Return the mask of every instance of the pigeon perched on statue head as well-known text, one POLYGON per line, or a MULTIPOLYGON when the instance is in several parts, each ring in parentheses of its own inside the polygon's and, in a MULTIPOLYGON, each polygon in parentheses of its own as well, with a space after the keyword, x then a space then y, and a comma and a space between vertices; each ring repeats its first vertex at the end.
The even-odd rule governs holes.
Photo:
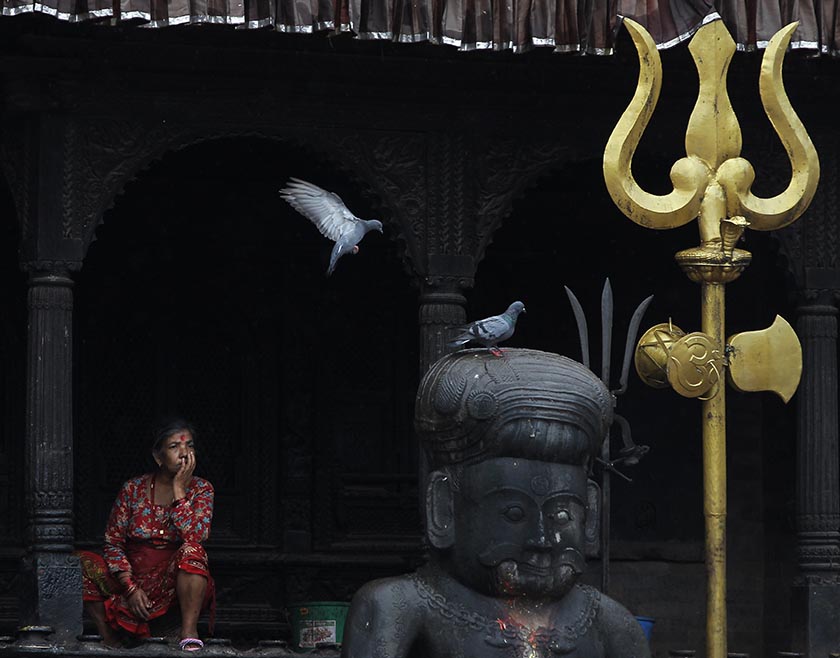
POLYGON ((513 336, 519 314, 526 311, 524 305, 521 301, 514 301, 504 313, 476 321, 459 328, 460 334, 448 344, 452 347, 461 347, 472 341, 490 349, 494 355, 501 356, 502 354, 497 345, 513 336))
POLYGON ((329 192, 311 183, 292 177, 289 182, 279 191, 283 198, 297 211, 312 222, 324 236, 335 242, 330 258, 327 277, 333 272, 339 258, 348 253, 357 254, 359 250, 359 243, 370 230, 383 231, 382 223, 378 220, 365 220, 356 216, 350 211, 337 194, 329 192))

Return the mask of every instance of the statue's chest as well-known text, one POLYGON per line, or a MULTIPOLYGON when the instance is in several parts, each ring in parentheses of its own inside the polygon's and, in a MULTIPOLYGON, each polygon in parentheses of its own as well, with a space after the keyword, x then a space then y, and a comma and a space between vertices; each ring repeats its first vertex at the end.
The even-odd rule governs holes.
POLYGON ((427 643, 432 650, 429 654, 441 658, 603 658, 603 648, 593 627, 600 605, 597 591, 587 587, 579 587, 580 605, 569 615, 550 615, 550 619, 534 620, 488 610, 474 610, 449 600, 422 582, 418 582, 418 590, 427 607, 427 643))
POLYGON ((479 630, 455 626, 441 626, 431 637, 431 655, 448 658, 603 658, 603 648, 588 632, 579 637, 562 637, 559 633, 540 629, 534 632, 521 629, 501 628, 497 626, 479 630))
POLYGON ((484 638, 484 644, 497 649, 509 658, 596 658, 596 654, 584 647, 590 646, 588 628, 572 628, 564 625, 559 628, 538 626, 532 627, 504 621, 499 619, 495 628, 491 628, 484 638))

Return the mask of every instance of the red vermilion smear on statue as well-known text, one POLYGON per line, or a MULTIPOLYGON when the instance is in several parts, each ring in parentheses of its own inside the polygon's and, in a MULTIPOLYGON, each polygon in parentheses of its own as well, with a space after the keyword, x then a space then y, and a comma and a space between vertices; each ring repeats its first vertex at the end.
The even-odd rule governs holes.
POLYGON ((537 645, 537 629, 529 629, 530 633, 527 642, 532 648, 536 649, 537 645))
POLYGON ((526 643, 530 646, 532 650, 536 650, 538 642, 537 637, 541 627, 533 628, 514 619, 510 619, 506 621, 501 618, 498 618, 494 621, 499 625, 500 630, 505 631, 510 626, 518 630, 524 630, 528 632, 527 638, 523 638, 526 643))

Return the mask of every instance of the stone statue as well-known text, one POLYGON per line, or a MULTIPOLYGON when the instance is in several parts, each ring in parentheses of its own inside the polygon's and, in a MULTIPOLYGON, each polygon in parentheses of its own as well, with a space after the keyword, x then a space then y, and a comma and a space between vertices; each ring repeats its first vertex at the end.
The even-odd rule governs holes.
POLYGON ((430 474, 426 499, 426 534, 432 550, 430 562, 413 574, 369 582, 354 597, 345 628, 342 658, 542 658, 566 656, 577 658, 649 658, 650 652, 639 623, 625 608, 593 588, 577 582, 585 566, 585 553, 597 547, 599 490, 586 476, 612 419, 613 397, 599 379, 581 364, 556 354, 509 348, 499 358, 482 349, 457 352, 435 362, 420 384, 416 405, 415 425, 435 470, 430 474))

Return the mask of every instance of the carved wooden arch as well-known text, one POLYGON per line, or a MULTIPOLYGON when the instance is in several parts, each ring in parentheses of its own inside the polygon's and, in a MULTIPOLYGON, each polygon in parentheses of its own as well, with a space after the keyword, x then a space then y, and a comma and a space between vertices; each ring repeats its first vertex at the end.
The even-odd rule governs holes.
POLYGON ((0 162, 2 166, 4 180, 14 201, 16 212, 14 220, 18 226, 21 237, 26 235, 29 210, 29 197, 27 193, 27 182, 31 175, 31 167, 32 159, 26 138, 26 131, 20 130, 14 132, 7 130, 2 132, 2 143, 0 143, 0 162))
POLYGON ((475 255, 476 267, 482 261, 495 234, 512 212, 514 202, 525 195, 526 191, 536 186, 541 179, 546 177, 554 170, 574 160, 578 153, 568 145, 560 142, 541 142, 523 143, 520 139, 494 143, 486 152, 484 170, 477 183, 476 211, 477 215, 477 241, 475 255))
MULTIPOLYGON (((840 210, 840 154, 836 153, 840 145, 840 139, 833 130, 810 131, 819 153, 821 174, 815 197, 809 207, 797 221, 787 227, 770 233, 770 238, 779 246, 779 262, 774 266, 790 275, 798 291, 816 286, 805 273, 807 269, 837 272, 840 281, 840 210)), ((757 174, 757 179, 766 181, 774 192, 783 190, 790 179, 790 166, 781 144, 774 143, 759 151, 752 161, 762 163, 762 168, 757 174)))
MULTIPOLYGON (((417 220, 411 208, 406 211, 402 196, 401 178, 408 178, 406 162, 397 167, 388 157, 389 149, 380 146, 388 138, 384 133, 328 135, 323 132, 289 127, 255 130, 158 122, 153 124, 115 119, 96 118, 72 120, 65 133, 66 172, 62 197, 64 211, 63 238, 81 241, 85 253, 95 238, 95 232, 107 210, 112 207, 117 197, 138 174, 169 153, 203 142, 236 137, 254 137, 311 149, 351 174, 378 206, 388 211, 383 218, 393 237, 405 252, 403 259, 411 271, 416 269, 420 253, 414 230, 417 220), (334 144, 342 144, 340 149, 324 148, 334 144)), ((411 149, 404 148, 404 139, 398 147, 391 145, 390 151, 401 154, 404 162, 411 149)))
POLYGON ((383 132, 327 134, 320 132, 309 136, 307 143, 359 184, 363 190, 371 191, 373 204, 380 212, 383 220, 394 229, 392 236, 398 246, 401 258, 409 275, 414 278, 424 273, 427 240, 425 222, 427 195, 426 182, 425 139, 422 134, 390 133, 383 132))

